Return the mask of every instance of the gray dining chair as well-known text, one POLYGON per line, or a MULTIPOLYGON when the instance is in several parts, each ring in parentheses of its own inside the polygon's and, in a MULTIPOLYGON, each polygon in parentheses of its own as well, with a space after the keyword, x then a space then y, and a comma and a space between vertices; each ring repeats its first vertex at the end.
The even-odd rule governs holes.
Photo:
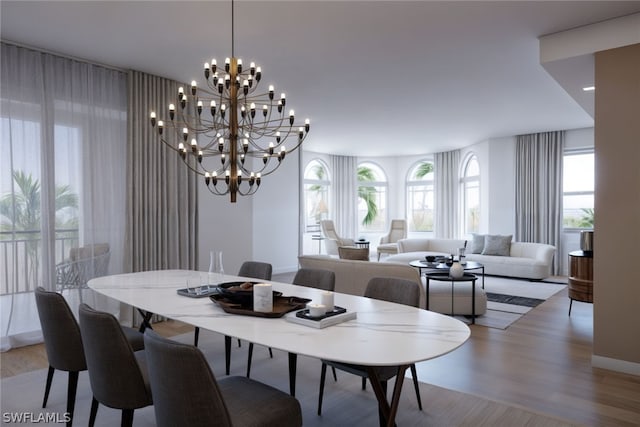
POLYGON ((144 335, 151 388, 153 396, 156 422, 159 427, 173 427, 178 426, 201 427, 209 426, 234 427, 250 426, 255 427, 297 427, 302 425, 302 415, 300 405, 296 398, 265 384, 239 376, 227 377, 217 380, 202 352, 195 346, 176 342, 160 336, 151 330, 147 330, 144 335))
MULTIPOLYGON (((67 411, 69 415, 68 426, 72 425, 79 372, 87 370, 87 366, 80 329, 77 321, 65 299, 60 293, 46 290, 42 287, 38 287, 35 292, 36 303, 49 365, 42 407, 46 407, 55 370, 68 371, 67 411)), ((123 328, 127 339, 136 351, 144 348, 143 335, 137 331, 130 328, 123 328)))
MULTIPOLYGON (((397 278, 379 278, 372 278, 368 283, 364 296, 367 297, 411 306, 415 307, 419 307, 420 295, 420 284, 409 280, 397 278)), ((362 388, 365 389, 366 384, 366 380, 368 376, 367 367, 359 365, 322 360, 322 365, 318 405, 318 415, 321 415, 323 397, 327 366, 341 370, 362 377, 362 388)), ((396 366, 384 366, 375 368, 384 392, 386 393, 388 380, 397 375, 398 369, 396 366)), ((422 410, 422 406, 415 364, 410 365, 419 409, 422 410)))
POLYGON ((132 426, 135 409, 142 408, 153 404, 148 378, 145 355, 145 350, 135 351, 130 345, 117 319, 109 313, 94 310, 86 304, 81 304, 79 308, 80 330, 89 373, 90 384, 93 395, 89 421, 89 426, 93 427, 96 417, 99 404, 122 410, 121 426, 132 426))
MULTIPOLYGON (((329 270, 301 268, 296 273, 292 282, 295 286, 296 285, 320 289, 328 291, 334 291, 335 287, 335 273, 329 270)), ((254 344, 250 342, 248 353, 246 377, 249 378, 251 370, 253 349, 254 344)), ((333 369, 334 379, 336 379, 336 373, 333 369)), ((272 354, 271 348, 269 353, 272 354)))

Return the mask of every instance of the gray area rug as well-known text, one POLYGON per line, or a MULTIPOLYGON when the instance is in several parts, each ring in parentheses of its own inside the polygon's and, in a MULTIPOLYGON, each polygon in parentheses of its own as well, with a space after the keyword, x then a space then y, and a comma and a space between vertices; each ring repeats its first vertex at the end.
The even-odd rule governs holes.
MULTIPOLYGON (((420 385, 424 408, 421 412, 417 407, 415 393, 408 378, 403 389, 397 422, 397 426, 511 426, 520 425, 548 427, 573 425, 567 422, 508 405, 422 383, 420 385)), ((297 397, 302 405, 304 426, 373 426, 378 424, 377 403, 370 387, 365 391, 360 390, 360 378, 339 371, 337 383, 328 374, 322 416, 316 415, 320 371, 321 365, 319 360, 307 357, 298 357, 297 397)), ((56 371, 47 409, 41 409, 46 373, 45 369, 3 379, 1 383, 3 424, 8 420, 3 417, 24 414, 33 419, 40 417, 62 417, 66 406, 66 394, 67 374, 56 371)), ((251 377, 288 392, 288 369, 286 353, 274 350, 274 358, 270 359, 266 348, 257 345, 254 352, 251 377)), ((200 347, 207 357, 216 376, 221 377, 224 372, 224 338, 220 335, 202 330, 200 341, 200 347)), ((74 424, 78 426, 87 425, 91 399, 90 388, 87 371, 80 374, 74 424)), ((246 367, 247 342, 240 349, 234 344, 232 351, 232 375, 244 375, 246 367)), ((117 426, 120 421, 120 411, 100 406, 96 422, 97 426, 117 426)), ((134 426, 155 426, 155 418, 153 407, 134 411, 134 426)), ((178 341, 190 343, 194 339, 191 333, 173 338, 178 341)), ((54 422, 25 422, 15 425, 61 425, 54 422)), ((248 395, 247 402, 252 401, 248 395)))

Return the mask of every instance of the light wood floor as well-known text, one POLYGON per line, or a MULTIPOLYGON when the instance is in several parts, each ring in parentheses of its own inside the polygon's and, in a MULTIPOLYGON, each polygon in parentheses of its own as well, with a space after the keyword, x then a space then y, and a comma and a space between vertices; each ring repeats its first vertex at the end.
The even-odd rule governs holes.
MULTIPOLYGON (((460 348, 448 355, 418 365, 419 377, 421 381, 560 418, 579 424, 597 426, 640 426, 640 377, 622 374, 591 367, 593 306, 589 304, 574 303, 571 317, 567 316, 569 302, 565 290, 545 302, 504 331, 473 325, 471 339, 460 348)), ((44 348, 42 344, 12 350, 1 354, 1 378, 48 367, 44 348)), ((153 326, 163 335, 168 336, 189 332, 194 328, 175 321, 168 321, 153 326)))

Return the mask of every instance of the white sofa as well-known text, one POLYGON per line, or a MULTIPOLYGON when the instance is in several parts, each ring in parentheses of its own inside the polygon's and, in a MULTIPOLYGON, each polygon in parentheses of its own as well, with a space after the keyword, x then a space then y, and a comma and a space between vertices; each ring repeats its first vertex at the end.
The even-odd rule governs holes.
MULTIPOLYGON (((485 274, 539 280, 549 277, 552 273, 552 266, 554 255, 556 250, 554 246, 540 243, 518 242, 511 242, 510 249, 510 256, 503 256, 472 254, 467 250, 466 259, 484 264, 485 274)), ((457 249, 464 246, 466 240, 458 239, 420 239, 411 238, 398 241, 398 254, 385 258, 385 262, 408 264, 411 260, 422 259, 428 255, 457 254, 457 249)))

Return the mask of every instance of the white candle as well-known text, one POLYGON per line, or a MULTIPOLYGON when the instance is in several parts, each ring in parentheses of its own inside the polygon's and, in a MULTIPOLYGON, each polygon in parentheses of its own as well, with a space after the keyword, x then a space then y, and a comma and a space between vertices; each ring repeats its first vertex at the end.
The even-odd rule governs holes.
POLYGON ((309 315, 313 317, 317 317, 322 316, 326 313, 326 309, 324 305, 320 304, 308 304, 307 307, 309 311, 309 315))
POLYGON ((334 301, 334 293, 329 291, 326 291, 322 293, 321 298, 321 304, 325 306, 326 311, 329 312, 333 311, 335 306, 334 301))
POLYGON ((272 284, 261 283, 253 285, 253 310, 257 312, 273 312, 273 297, 272 284))

